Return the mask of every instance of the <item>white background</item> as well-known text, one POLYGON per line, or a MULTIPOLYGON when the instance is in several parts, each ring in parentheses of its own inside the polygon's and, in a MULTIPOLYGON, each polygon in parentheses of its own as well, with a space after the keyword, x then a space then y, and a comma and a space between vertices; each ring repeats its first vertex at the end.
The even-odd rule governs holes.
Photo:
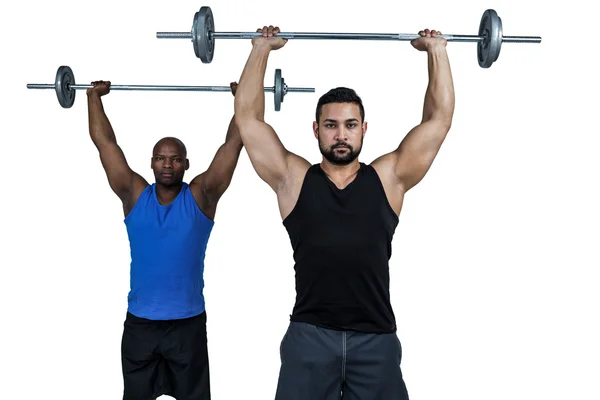
MULTIPOLYGON (((488 69, 478 67, 474 43, 448 43, 456 94, 456 111, 452 129, 428 176, 407 195, 390 259, 392 299, 404 352, 402 366, 411 399, 504 400, 600 400, 598 255, 598 114, 597 17, 576 0, 553 7, 541 1, 465 1, 391 2, 374 0, 354 4, 344 1, 263 2, 228 0, 202 4, 195 1, 4 2, 0 13, 2 36, 2 207, 1 350, 0 397, 7 399, 119 399, 122 395, 120 345, 129 280, 129 250, 120 201, 111 191, 88 132, 85 92, 79 91, 72 109, 61 109, 52 90, 26 90, 26 83, 53 83, 57 66, 70 65, 79 84, 102 79, 118 84, 226 85, 238 79, 250 49, 249 40, 218 40, 212 64, 201 64, 188 40, 157 40, 156 31, 189 31, 194 13, 204 4, 212 7, 217 31, 252 31, 265 24, 279 25, 283 31, 374 32, 414 33, 426 27, 447 33, 476 34, 483 10, 494 7, 504 22, 504 35, 542 35, 542 44, 504 44, 498 62, 488 69)), ((215 400, 273 398, 280 364, 278 350, 295 299, 292 251, 272 190, 257 177, 244 150, 232 183, 219 205, 214 230, 208 246, 205 271, 212 395, 215 400)), ((279 113, 274 112, 271 93, 266 95, 267 117, 287 147, 316 164, 321 158, 311 128, 318 97, 335 86, 350 86, 363 98, 369 127, 360 159, 366 163, 395 148, 408 130, 419 122, 427 79, 426 56, 404 42, 293 41, 270 56, 265 83, 272 86, 274 68, 281 68, 288 85, 316 87, 316 94, 288 94, 279 113)), ((187 144, 191 166, 186 181, 205 169, 224 138, 233 110, 233 97, 227 93, 113 92, 104 98, 105 108, 131 167, 151 181, 150 158, 152 146, 161 136, 176 135, 187 144)))

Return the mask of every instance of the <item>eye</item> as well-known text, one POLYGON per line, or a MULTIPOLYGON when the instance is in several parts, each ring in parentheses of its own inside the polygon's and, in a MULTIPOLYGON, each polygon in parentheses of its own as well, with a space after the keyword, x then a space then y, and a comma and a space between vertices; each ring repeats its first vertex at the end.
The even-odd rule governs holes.
POLYGON ((326 124, 325 127, 330 129, 335 128, 335 125, 333 124, 326 124))
POLYGON ((352 123, 347 125, 349 127, 347 128, 352 128, 356 127, 356 124, 355 123, 352 123))

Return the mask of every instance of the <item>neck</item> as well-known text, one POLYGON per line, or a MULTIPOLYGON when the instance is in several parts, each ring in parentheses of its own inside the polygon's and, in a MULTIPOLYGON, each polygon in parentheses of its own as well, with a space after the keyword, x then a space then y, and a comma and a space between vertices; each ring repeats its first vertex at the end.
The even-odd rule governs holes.
POLYGON ((157 197, 160 203, 164 205, 173 201, 177 196, 181 190, 182 186, 182 183, 177 184, 168 186, 158 183, 156 185, 156 191, 157 197))
POLYGON ((322 170, 327 174, 329 178, 335 182, 343 182, 355 176, 360 168, 360 164, 357 158, 350 163, 345 165, 340 165, 334 164, 327 160, 324 157, 320 165, 322 170))

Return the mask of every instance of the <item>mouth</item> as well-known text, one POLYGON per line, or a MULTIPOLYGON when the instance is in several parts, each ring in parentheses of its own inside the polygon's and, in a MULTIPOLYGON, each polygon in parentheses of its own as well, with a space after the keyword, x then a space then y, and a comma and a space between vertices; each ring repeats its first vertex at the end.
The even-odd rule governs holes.
POLYGON ((174 174, 172 173, 161 173, 161 176, 165 178, 169 178, 173 177, 174 174))

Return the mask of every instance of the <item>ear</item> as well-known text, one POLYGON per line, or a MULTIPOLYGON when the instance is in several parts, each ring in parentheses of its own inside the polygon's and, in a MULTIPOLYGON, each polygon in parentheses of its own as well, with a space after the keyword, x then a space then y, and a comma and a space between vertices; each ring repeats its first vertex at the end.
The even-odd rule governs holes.
POLYGON ((366 134, 368 126, 368 124, 365 120, 365 122, 363 122, 362 126, 362 130, 363 132, 362 133, 363 139, 366 134))
POLYGON ((313 122, 313 132, 316 139, 318 140, 319 131, 318 124, 317 122, 313 122))
POLYGON ((189 168, 189 159, 186 158, 185 166, 185 170, 188 170, 189 168))

